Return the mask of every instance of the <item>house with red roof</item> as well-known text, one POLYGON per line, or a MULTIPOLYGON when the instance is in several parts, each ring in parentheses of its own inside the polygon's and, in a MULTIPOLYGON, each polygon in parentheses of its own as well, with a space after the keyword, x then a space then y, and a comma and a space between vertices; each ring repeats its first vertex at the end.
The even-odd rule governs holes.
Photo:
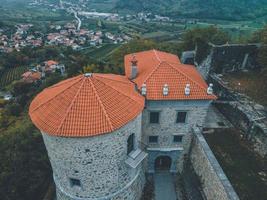
POLYGON ((210 104, 216 97, 213 93, 212 84, 208 85, 194 66, 182 64, 177 56, 156 50, 151 50, 125 55, 125 75, 88 73, 68 79, 46 89, 36 96, 30 105, 29 114, 33 122, 41 130, 53 170, 54 181, 56 186, 58 200, 65 199, 78 200, 101 199, 124 200, 140 199, 145 182, 144 174, 162 170, 174 173, 180 172, 183 166, 184 156, 188 153, 192 135, 191 130, 193 126, 202 127, 210 104))
POLYGON ((47 60, 49 61, 45 61, 43 64, 43 71, 46 73, 53 73, 57 70, 59 70, 61 73, 63 75, 65 71, 65 65, 63 64, 59 64, 59 62, 52 60, 47 60))
POLYGON ((21 75, 23 82, 28 83, 35 83, 40 80, 41 80, 41 73, 37 71, 28 71, 26 72, 21 75))

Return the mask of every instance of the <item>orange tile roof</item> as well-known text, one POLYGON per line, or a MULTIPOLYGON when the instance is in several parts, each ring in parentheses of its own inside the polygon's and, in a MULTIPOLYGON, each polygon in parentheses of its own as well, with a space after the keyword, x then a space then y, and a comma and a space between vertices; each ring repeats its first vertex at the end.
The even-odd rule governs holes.
POLYGON ((41 79, 41 74, 40 72, 36 72, 29 71, 25 72, 23 75, 22 73, 22 78, 25 82, 32 83, 41 79))
POLYGON ((55 65, 57 65, 59 63, 53 60, 49 60, 46 62, 48 66, 55 65))
POLYGON ((135 91, 134 84, 129 81, 125 76, 114 75, 110 74, 92 74, 92 76, 79 75, 79 76, 66 80, 46 89, 38 95, 31 103, 29 111, 30 116, 34 124, 41 130, 51 135, 69 137, 85 137, 98 135, 111 132, 123 126, 135 118, 138 114, 142 112, 144 105, 144 98, 135 91))
MULTIPOLYGON (((216 99, 216 95, 207 95, 207 89, 208 87, 205 81, 197 70, 194 66, 182 64, 177 56, 167 53, 155 50, 148 51, 140 52, 134 54, 137 61, 138 73, 137 77, 131 81, 137 84, 139 90, 145 82, 147 88, 147 92, 146 99, 151 100, 211 100, 216 99), (162 92, 164 84, 167 84, 169 88, 169 94, 165 97, 162 92), (184 91, 186 84, 190 84, 190 95, 186 96, 184 91)), ((125 56, 125 72, 127 77, 130 77, 131 61, 134 55, 130 54, 125 56)))

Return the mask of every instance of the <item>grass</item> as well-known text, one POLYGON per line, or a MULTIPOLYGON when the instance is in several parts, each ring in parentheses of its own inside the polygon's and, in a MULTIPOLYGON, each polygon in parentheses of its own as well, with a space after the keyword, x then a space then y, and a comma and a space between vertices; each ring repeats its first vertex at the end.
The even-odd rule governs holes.
POLYGON ((224 76, 224 80, 225 80, 229 82, 229 86, 234 89, 234 90, 245 94, 249 96, 257 102, 265 106, 267 106, 267 70, 263 71, 255 71, 243 72, 239 72, 228 74, 224 76))
POLYGON ((260 157, 254 152, 251 150, 252 148, 250 144, 245 141, 241 140, 240 133, 235 129, 217 129, 214 133, 204 135, 207 141, 212 150, 227 176, 235 189, 241 200, 267 200, 267 160, 260 157))

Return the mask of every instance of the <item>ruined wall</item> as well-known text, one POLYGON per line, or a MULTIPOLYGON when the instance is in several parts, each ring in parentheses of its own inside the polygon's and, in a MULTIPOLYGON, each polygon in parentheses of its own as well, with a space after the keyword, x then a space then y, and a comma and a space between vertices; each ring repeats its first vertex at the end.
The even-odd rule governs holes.
MULTIPOLYGON (((244 70, 259 68, 260 67, 257 62, 257 56, 260 45, 258 44, 236 44, 216 45, 210 44, 210 53, 205 59, 198 63, 196 65, 198 69, 204 78, 208 77, 209 73, 217 73, 217 74, 221 73, 237 71, 244 70)), ((197 53, 196 56, 197 58, 197 53)))
POLYGON ((257 153, 263 157, 267 155, 267 114, 264 107, 259 105, 254 102, 248 97, 240 94, 228 88, 218 76, 214 74, 211 74, 208 80, 214 84, 214 90, 219 99, 215 105, 220 112, 237 128, 241 130, 244 134, 246 138, 252 142, 254 149, 257 153))
POLYGON ((243 69, 252 69, 257 67, 258 65, 256 60, 259 46, 252 44, 244 45, 240 44, 236 44, 238 45, 232 45, 214 46, 213 49, 213 56, 211 62, 211 72, 220 73, 222 73, 230 71, 237 71, 243 69))
POLYGON ((199 176, 201 184, 207 200, 238 200, 239 198, 234 190, 232 186, 219 164, 208 145, 199 128, 195 127, 193 130, 193 139, 190 154, 190 159, 195 172, 199 176))

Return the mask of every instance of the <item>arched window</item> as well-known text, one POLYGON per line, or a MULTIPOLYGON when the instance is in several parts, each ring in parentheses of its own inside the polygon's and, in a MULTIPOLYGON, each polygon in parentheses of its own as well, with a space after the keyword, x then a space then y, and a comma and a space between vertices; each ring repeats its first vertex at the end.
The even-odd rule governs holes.
POLYGON ((127 156, 129 154, 134 150, 135 146, 135 134, 134 133, 132 134, 128 137, 127 144, 127 156))

